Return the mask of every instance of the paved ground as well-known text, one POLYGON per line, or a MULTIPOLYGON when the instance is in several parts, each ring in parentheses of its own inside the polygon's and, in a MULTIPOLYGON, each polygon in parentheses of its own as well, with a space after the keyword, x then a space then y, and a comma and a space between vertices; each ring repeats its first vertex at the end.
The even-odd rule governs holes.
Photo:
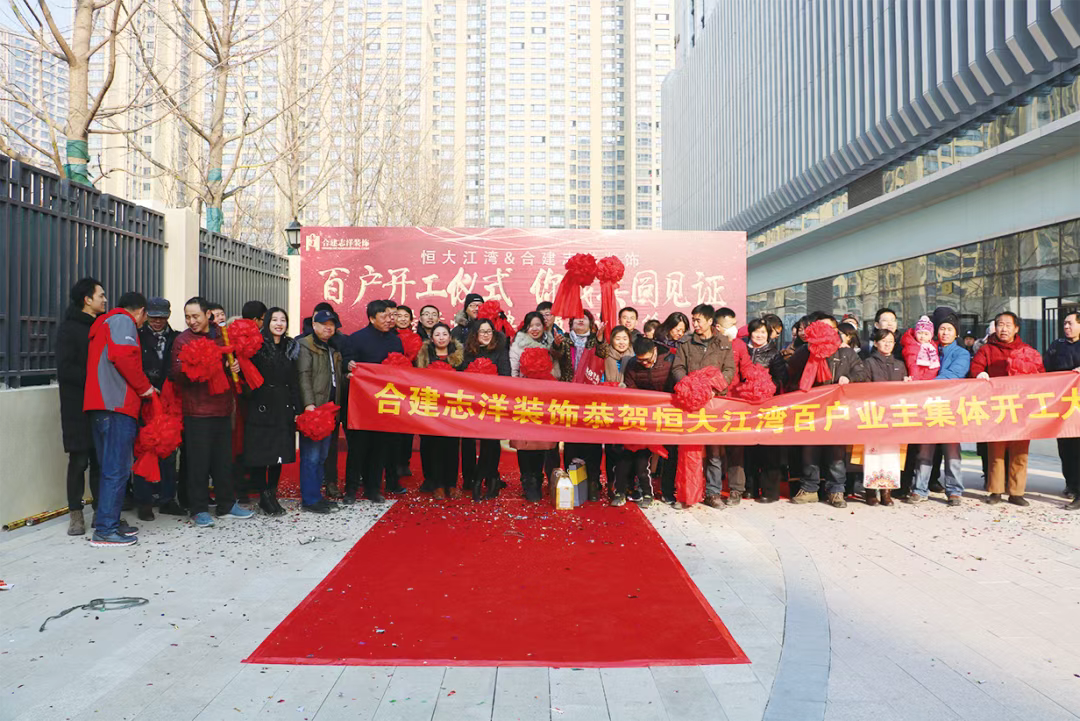
MULTIPOLYGON (((750 665, 631 669, 286 667, 239 663, 322 578, 352 544, 329 539, 358 537, 379 515, 365 503, 326 519, 293 513, 283 518, 226 523, 202 533, 169 517, 147 525, 136 548, 101 550, 65 535, 65 520, 0 536, 0 574, 14 589, 0 593, 0 719, 136 719, 148 721, 224 719, 583 719, 863 720, 1051 720, 1080 718, 1080 517, 1060 510, 1061 479, 1055 458, 1034 459, 1029 509, 984 506, 975 490, 961 510, 940 503, 886 508, 742 504, 737 509, 679 511, 656 505, 647 514, 752 660, 750 665), (144 608, 106 613, 76 612, 37 632, 44 617, 93 597, 139 595, 152 600, 144 608)), ((980 487, 977 461, 966 461, 968 486, 980 487)))

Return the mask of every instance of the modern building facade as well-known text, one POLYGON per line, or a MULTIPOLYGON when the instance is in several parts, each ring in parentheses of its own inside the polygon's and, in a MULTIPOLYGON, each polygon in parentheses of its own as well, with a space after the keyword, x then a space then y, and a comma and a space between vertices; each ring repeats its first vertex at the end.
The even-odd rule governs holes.
POLYGON ((941 304, 958 310, 966 327, 981 336, 989 319, 1006 308, 1022 315, 1024 338, 1041 346, 1056 329, 1057 308, 1080 303, 1080 4, 1063 0, 1000 3, 953 0, 816 3, 793 1, 717 3, 683 0, 677 11, 677 67, 663 83, 664 229, 739 229, 748 232, 748 307, 752 315, 776 311, 789 326, 808 311, 852 312, 869 328, 876 308, 893 307, 905 326, 941 304))
MULTIPOLYGON (((659 228, 661 224, 661 82, 674 63, 673 0, 510 0, 504 3, 487 0, 297 0, 305 23, 299 30, 276 28, 277 35, 304 39, 261 57, 231 78, 225 111, 227 133, 234 132, 241 118, 271 116, 286 103, 288 69, 301 68, 298 84, 324 84, 303 103, 312 111, 301 120, 310 131, 294 168, 301 188, 322 188, 298 215, 304 225, 436 224, 477 227, 590 228, 659 228), (374 178, 395 172, 399 174, 388 192, 401 198, 417 194, 422 183, 438 182, 440 213, 428 220, 382 213, 378 195, 364 192, 374 178)), ((151 157, 173 168, 185 162, 198 174, 200 142, 173 118, 165 117, 130 136, 109 136, 96 141, 101 170, 121 168, 105 177, 102 186, 110 192, 171 205, 192 203, 193 197, 156 170, 151 157)), ((225 228, 241 217, 238 235, 276 239, 292 217, 278 180, 266 173, 261 180, 225 205, 225 228)), ((184 27, 167 16, 189 0, 178 3, 155 2, 140 32, 180 89, 205 75, 204 62, 164 29, 184 27)), ((285 120, 269 124, 262 137, 236 155, 228 147, 224 164, 260 166, 259 148, 289 145, 285 120)), ((118 69, 111 98, 121 101, 146 89, 144 72, 131 63, 118 69)), ((280 10, 274 0, 250 0, 246 4, 253 28, 265 26, 280 10)), ((137 129, 163 114, 161 101, 117 122, 137 129)), ((212 97, 190 96, 187 111, 199 117, 207 113, 212 97)))
POLYGON ((50 149, 54 143, 62 150, 66 141, 62 133, 50 133, 49 125, 36 115, 41 112, 59 123, 61 130, 68 105, 67 67, 61 61, 42 50, 37 43, 12 30, 0 27, 0 77, 11 89, 0 98, 0 116, 8 125, 4 126, 4 137, 16 154, 48 167, 51 161, 37 149, 50 149))

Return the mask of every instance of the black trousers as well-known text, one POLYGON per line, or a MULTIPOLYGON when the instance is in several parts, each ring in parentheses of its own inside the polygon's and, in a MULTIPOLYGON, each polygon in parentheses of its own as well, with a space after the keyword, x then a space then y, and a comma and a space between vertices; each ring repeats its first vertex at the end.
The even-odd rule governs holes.
POLYGON ((755 490, 760 490, 761 496, 767 498, 778 498, 780 482, 783 476, 782 470, 785 465, 785 460, 787 453, 787 448, 782 446, 759 446, 744 446, 744 455, 748 486, 755 490))
POLYGON ((517 450, 517 456, 519 468, 523 482, 527 478, 535 478, 538 482, 542 482, 542 478, 545 472, 546 464, 546 459, 549 452, 544 450, 517 450))
POLYGON ((730 445, 724 447, 724 463, 728 481, 729 490, 731 495, 742 494, 746 488, 745 446, 730 445))
POLYGON ((403 468, 409 468, 411 460, 414 434, 400 434, 401 442, 398 451, 397 462, 403 468))
POLYGON ((93 505, 96 509, 99 489, 100 469, 95 450, 92 448, 88 450, 69 453, 66 482, 69 511, 81 511, 83 507, 83 502, 86 483, 86 471, 89 470, 89 485, 93 505))
MULTIPOLYGON (((475 481, 499 481, 499 465, 501 457, 501 442, 493 439, 479 439, 479 453, 475 481)), ((463 457, 464 458, 464 447, 466 439, 462 439, 463 457)), ((464 462, 462 476, 465 480, 464 462)))
POLYGON ((580 459, 585 462, 588 482, 600 485, 602 463, 603 447, 599 444, 573 443, 564 443, 563 457, 564 463, 564 468, 568 468, 574 459, 580 459))
POLYGON ((1066 488, 1074 494, 1080 493, 1080 437, 1075 438, 1061 438, 1057 439, 1059 454, 1062 464, 1062 470, 1065 480, 1066 488))
MULTIPOLYGON (((348 448, 346 464, 345 494, 356 494, 362 481, 366 496, 380 491, 385 470, 385 455, 391 451, 393 439, 397 434, 366 430, 346 430, 348 448)), ((393 488, 394 482, 387 477, 388 484, 393 488)))
POLYGON ((675 482, 678 464, 678 452, 679 446, 675 445, 669 445, 665 447, 668 453, 668 458, 661 460, 662 465, 660 470, 661 478, 661 492, 664 500, 670 502, 674 502, 675 498, 675 482))
POLYGON ((281 463, 270 466, 265 466, 251 467, 249 476, 254 490, 261 492, 272 490, 276 491, 279 483, 282 469, 281 463))
POLYGON ((477 444, 477 439, 462 437, 460 441, 461 474, 465 488, 471 488, 474 481, 481 480, 478 469, 477 444))
POLYGON ((647 449, 628 451, 620 446, 620 451, 615 455, 614 474, 615 493, 626 496, 630 491, 634 480, 644 496, 652 496, 650 465, 651 452, 647 449))
POLYGON ((803 446, 802 450, 803 470, 801 485, 802 490, 813 493, 818 492, 822 479, 821 466, 825 467, 826 475, 824 484, 826 493, 843 493, 845 489, 846 473, 845 454, 847 449, 843 446, 803 446))
POLYGON ((420 448, 421 468, 424 481, 424 485, 428 487, 428 490, 434 490, 435 486, 435 472, 431 463, 431 456, 430 451, 425 450, 430 442, 426 439, 430 437, 421 435, 420 438, 420 448))
POLYGON ((421 443, 421 454, 428 456, 428 465, 431 475, 424 477, 433 489, 443 488, 448 491, 457 487, 459 450, 460 439, 456 437, 434 436, 423 436, 421 443))
POLYGON ((233 485, 232 430, 230 417, 194 417, 184 416, 184 433, 187 461, 186 465, 189 511, 192 515, 209 510, 209 479, 213 479, 217 511, 222 514, 230 511, 236 500, 235 491, 233 485))

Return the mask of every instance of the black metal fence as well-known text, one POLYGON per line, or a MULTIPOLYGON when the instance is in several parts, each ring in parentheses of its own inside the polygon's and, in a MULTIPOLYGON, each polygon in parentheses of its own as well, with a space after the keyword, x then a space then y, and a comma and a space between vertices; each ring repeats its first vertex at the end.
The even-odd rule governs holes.
POLYGON ((46 384, 56 376, 55 349, 56 330, 66 308, 68 291, 80 277, 93 276, 101 282, 112 300, 127 290, 137 290, 149 296, 162 294, 165 243, 163 216, 147 209, 0 155, 0 385, 12 387, 46 384))
POLYGON ((200 254, 199 281, 200 295, 223 306, 229 316, 240 315, 243 304, 250 300, 260 300, 269 307, 278 306, 288 308, 288 262, 287 257, 200 228, 200 254))

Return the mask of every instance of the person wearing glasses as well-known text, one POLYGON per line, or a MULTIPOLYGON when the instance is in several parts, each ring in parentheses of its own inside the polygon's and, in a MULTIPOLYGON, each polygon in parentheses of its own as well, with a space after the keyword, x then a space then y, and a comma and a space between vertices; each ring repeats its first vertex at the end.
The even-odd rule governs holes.
MULTIPOLYGON (((640 335, 633 343, 634 356, 624 364, 622 381, 627 388, 671 393, 674 389, 674 380, 672 372, 676 355, 673 349, 640 335)), ((653 502, 650 468, 650 451, 646 449, 631 452, 624 449, 615 464, 615 478, 616 490, 612 505, 623 505, 626 500, 626 493, 630 483, 631 473, 635 477, 643 495, 639 505, 646 507, 653 502)), ((668 459, 664 462, 661 488, 663 501, 671 503, 675 501, 675 472, 678 446, 668 446, 668 459)))

